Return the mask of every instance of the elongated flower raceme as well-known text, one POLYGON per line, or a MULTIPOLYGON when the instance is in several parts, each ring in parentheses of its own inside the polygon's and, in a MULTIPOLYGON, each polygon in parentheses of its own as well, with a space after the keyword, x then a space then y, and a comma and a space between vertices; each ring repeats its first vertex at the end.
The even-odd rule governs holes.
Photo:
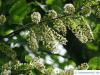
POLYGON ((32 22, 38 24, 40 22, 41 18, 41 14, 38 12, 33 12, 31 15, 32 22))
POLYGON ((28 36, 27 41, 29 49, 33 51, 33 52, 37 50, 38 50, 39 47, 38 44, 37 38, 33 29, 31 27, 30 32, 28 36))
POLYGON ((50 28, 47 26, 45 26, 44 31, 42 35, 43 35, 43 45, 44 45, 46 49, 51 50, 51 51, 55 49, 55 45, 54 47, 55 43, 55 39, 56 40, 52 31, 51 28, 50 28))
POLYGON ((69 22, 70 27, 72 30, 72 31, 75 35, 82 43, 87 43, 85 42, 92 41, 94 39, 92 31, 90 26, 87 21, 86 21, 84 17, 80 17, 82 18, 76 19, 72 20, 74 19, 69 19, 70 24, 69 22))
POLYGON ((60 19, 56 19, 54 20, 53 21, 53 26, 54 30, 55 30, 60 33, 64 36, 66 35, 66 30, 67 32, 66 27, 62 20, 60 19))
POLYGON ((41 58, 37 57, 36 56, 33 60, 33 61, 30 62, 30 66, 31 64, 32 66, 33 67, 40 71, 44 74, 46 69, 45 70, 45 66, 44 63, 43 63, 41 58))

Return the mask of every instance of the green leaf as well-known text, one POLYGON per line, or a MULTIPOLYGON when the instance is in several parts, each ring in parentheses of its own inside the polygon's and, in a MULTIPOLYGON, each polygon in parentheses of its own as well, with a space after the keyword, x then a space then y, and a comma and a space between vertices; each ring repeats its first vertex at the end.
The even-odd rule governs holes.
POLYGON ((8 35, 12 33, 14 31, 12 29, 8 29, 4 34, 4 35, 8 35))
POLYGON ((1 66, 5 63, 6 63, 10 60, 6 55, 1 52, 0 53, 0 68, 1 70, 1 66))
POLYGON ((60 0, 55 1, 57 0, 46 0, 46 4, 51 6, 52 8, 58 12, 61 12, 62 11, 62 7, 61 9, 62 5, 62 1, 60 0))
POLYGON ((2 4, 2 1, 0 0, 0 8, 2 4))
POLYGON ((15 1, 17 2, 13 4, 9 12, 10 13, 11 21, 13 24, 18 24, 22 23, 22 21, 29 11, 29 8, 25 0, 17 0, 19 1, 15 1))
POLYGON ((28 55, 25 56, 25 61, 28 62, 32 61, 32 57, 28 55))
POLYGON ((88 43, 87 46, 88 48, 94 51, 98 51, 98 46, 97 46, 92 43, 88 43))
POLYGON ((51 5, 53 4, 54 0, 46 0, 46 4, 51 5))
POLYGON ((79 10, 80 6, 81 8, 84 2, 84 0, 78 0, 80 1, 76 0, 74 2, 74 5, 77 10, 78 8, 79 10))
POLYGON ((92 69, 100 69, 100 56, 96 57, 94 57, 90 59, 88 63, 91 70, 92 69))
POLYGON ((99 39, 99 34, 98 36, 100 29, 100 24, 97 24, 93 32, 94 32, 94 37, 95 39, 99 39))

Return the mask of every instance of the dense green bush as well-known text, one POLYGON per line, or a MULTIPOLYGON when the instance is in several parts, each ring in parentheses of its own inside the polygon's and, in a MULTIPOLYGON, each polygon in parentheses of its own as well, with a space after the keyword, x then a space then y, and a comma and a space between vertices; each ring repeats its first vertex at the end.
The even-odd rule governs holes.
POLYGON ((73 70, 76 69, 86 70, 91 69, 100 69, 100 39, 99 41, 100 35, 100 20, 99 22, 100 16, 100 1, 98 0, 34 0, 0 0, 0 75, 73 75, 73 70))

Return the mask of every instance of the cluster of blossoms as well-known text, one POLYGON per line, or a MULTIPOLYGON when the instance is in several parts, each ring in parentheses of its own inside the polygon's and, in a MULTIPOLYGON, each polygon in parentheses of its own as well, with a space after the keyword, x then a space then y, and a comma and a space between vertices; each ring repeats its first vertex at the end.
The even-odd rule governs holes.
POLYGON ((56 40, 54 35, 51 29, 51 28, 45 26, 45 32, 43 34, 43 45, 45 45, 45 48, 50 50, 54 50, 55 48, 55 42, 56 40))
MULTIPOLYGON (((35 50, 38 49, 39 46, 38 45, 39 41, 42 41, 42 45, 45 46, 42 48, 45 48, 49 50, 53 50, 57 47, 55 46, 57 42, 55 41, 59 41, 59 43, 64 44, 66 44, 66 38, 65 38, 61 35, 59 34, 61 31, 61 34, 65 35, 66 31, 66 28, 62 20, 58 19, 54 19, 57 18, 57 14, 56 11, 52 10, 51 9, 48 13, 48 17, 51 19, 53 19, 55 20, 50 22, 53 24, 53 29, 49 27, 48 22, 41 23, 41 25, 40 26, 36 25, 34 25, 31 29, 30 27, 30 31, 28 39, 27 39, 29 47, 31 50, 35 50), (59 33, 57 33, 58 31, 59 33)), ((33 12, 31 15, 32 22, 36 24, 39 24, 40 20, 41 20, 41 16, 39 12, 33 12)))
POLYGON ((64 12, 67 14, 73 14, 75 11, 75 7, 71 4, 65 4, 64 8, 64 12))
POLYGON ((28 46, 30 49, 31 50, 34 52, 34 51, 38 50, 39 46, 38 47, 38 42, 36 36, 34 32, 34 29, 33 31, 31 27, 31 30, 28 36, 27 42, 28 40, 28 46))
POLYGON ((90 16, 91 14, 91 7, 87 6, 83 6, 81 9, 81 14, 86 16, 90 16))
POLYGON ((7 63, 2 66, 2 69, 0 75, 10 75, 11 73, 11 62, 7 63), (9 64, 9 65, 8 66, 8 64, 9 64))
POLYGON ((44 65, 44 63, 42 59, 43 58, 35 57, 34 56, 33 60, 32 60, 28 63, 22 63, 19 61, 18 60, 14 61, 10 61, 2 66, 1 72, 0 75, 9 75, 13 74, 22 75, 26 75, 26 74, 30 75, 34 75, 34 74, 33 70, 36 69, 40 72, 45 75, 73 75, 73 69, 67 70, 67 71, 57 68, 52 68, 54 67, 46 68, 44 65))
MULTIPOLYGON (((52 53, 55 49, 56 50, 58 43, 62 44, 66 44, 67 40, 65 37, 66 37, 66 31, 67 33, 66 26, 67 26, 71 28, 73 33, 74 33, 77 38, 83 43, 85 43, 90 40, 93 39, 93 35, 90 27, 83 17, 79 16, 81 17, 79 19, 75 19, 68 17, 70 18, 60 18, 58 17, 64 14, 59 14, 54 10, 49 10, 47 15, 44 17, 43 18, 44 21, 46 18, 46 21, 41 22, 41 14, 38 12, 33 12, 31 15, 32 22, 36 24, 32 26, 34 27, 30 28, 30 31, 28 39, 27 37, 28 46, 32 51, 37 50, 39 49, 40 45, 39 43, 41 42, 41 45, 43 49, 52 51, 52 53)), ((68 15, 74 14, 75 10, 75 7, 71 4, 65 4, 64 9, 64 13, 68 15)), ((83 15, 88 16, 91 14, 91 8, 89 7, 84 6, 84 8, 83 6, 80 13, 83 15)))
POLYGON ((41 18, 41 14, 38 12, 33 12, 31 15, 32 22, 38 24, 40 22, 41 18))
POLYGON ((48 13, 48 17, 52 19, 58 18, 57 17, 57 12, 54 10, 49 10, 48 13))
MULTIPOLYGON (((32 75, 30 74, 34 75, 34 71, 33 73, 32 70, 36 69, 42 73, 42 74, 47 75, 73 75, 74 71, 74 69, 64 70, 57 68, 47 68, 45 67, 43 62, 41 58, 37 57, 33 57, 35 58, 31 61, 29 62, 31 63, 22 63, 17 60, 14 62, 10 61, 2 66, 2 68, 1 75, 9 75, 14 73, 14 71, 16 75, 17 73, 19 74, 23 74, 21 75, 26 74, 32 75), (18 73, 19 71, 21 73, 18 73), (23 72, 24 71, 26 72, 23 72)), ((81 65, 76 68, 77 69, 81 70, 85 70, 89 69, 89 65, 86 63, 82 63, 81 65)))
POLYGON ((87 63, 83 63, 77 67, 79 68, 77 69, 82 70, 88 70, 89 69, 89 65, 87 63))
POLYGON ((85 43, 94 39, 92 31, 88 23, 85 19, 85 18, 81 16, 79 19, 69 19, 69 23, 67 23, 71 26, 69 26, 72 30, 72 31, 79 40, 83 43, 85 43))
POLYGON ((16 74, 19 75, 19 74, 28 74, 31 75, 29 74, 31 72, 31 70, 36 69, 38 70, 44 74, 45 73, 45 70, 46 70, 44 65, 43 62, 41 62, 41 58, 35 57, 30 63, 22 63, 20 61, 16 60, 16 61, 10 61, 2 66, 2 69, 1 69, 2 70, 1 72, 0 75, 10 75, 14 73, 16 74), (25 71, 25 73, 22 72, 25 71), (19 72, 19 73, 18 72, 19 72), (18 73, 18 74, 17 73, 18 73))
POLYGON ((55 19, 53 22, 53 27, 56 31, 60 33, 64 36, 66 35, 66 27, 63 22, 63 21, 59 19, 55 19))
POLYGON ((32 68, 34 67, 35 68, 44 74, 46 70, 43 62, 42 58, 36 57, 33 59, 34 60, 29 63, 32 68))
MULTIPOLYGON (((73 14, 75 11, 75 7, 71 4, 65 4, 64 9, 64 13, 69 14, 73 14)), ((32 22, 35 23, 39 23, 41 19, 41 14, 38 12, 33 12, 31 15, 32 22)), ((56 19, 57 17, 57 12, 54 10, 49 10, 48 13, 48 17, 51 19, 56 19)))

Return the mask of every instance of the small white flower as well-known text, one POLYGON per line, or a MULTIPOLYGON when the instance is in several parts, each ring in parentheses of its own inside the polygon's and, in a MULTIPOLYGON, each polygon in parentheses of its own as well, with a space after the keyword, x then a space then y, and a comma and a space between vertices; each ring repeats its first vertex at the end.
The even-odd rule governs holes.
POLYGON ((8 38, 4 38, 4 40, 6 43, 9 39, 8 38))
POLYGON ((13 36, 13 39, 16 40, 18 38, 15 36, 13 36))
POLYGON ((45 58, 45 62, 48 64, 53 64, 54 62, 50 56, 48 54, 45 58))
POLYGON ((21 37, 22 36, 24 38, 26 38, 29 34, 31 32, 27 31, 22 31, 19 33, 21 37))
POLYGON ((63 57, 59 56, 58 57, 59 63, 63 63, 65 60, 63 57))
POLYGON ((64 56, 67 52, 67 51, 61 44, 57 43, 56 45, 56 49, 52 51, 52 53, 62 55, 60 56, 64 56))
POLYGON ((61 71, 61 69, 59 68, 54 68, 53 70, 53 74, 51 75, 58 75, 61 71))
POLYGON ((75 11, 75 7, 71 4, 65 4, 64 8, 64 12, 68 14, 73 14, 75 11))
POLYGON ((14 45, 14 42, 11 42, 10 47, 12 48, 16 47, 14 45))
POLYGON ((20 47, 20 45, 21 44, 17 43, 16 42, 15 47, 20 47))
POLYGON ((74 69, 74 66, 72 65, 67 65, 69 66, 65 66, 64 70, 66 71, 72 69, 74 69))
POLYGON ((41 18, 41 14, 38 12, 33 12, 31 15, 32 22, 38 24, 40 22, 41 18))

